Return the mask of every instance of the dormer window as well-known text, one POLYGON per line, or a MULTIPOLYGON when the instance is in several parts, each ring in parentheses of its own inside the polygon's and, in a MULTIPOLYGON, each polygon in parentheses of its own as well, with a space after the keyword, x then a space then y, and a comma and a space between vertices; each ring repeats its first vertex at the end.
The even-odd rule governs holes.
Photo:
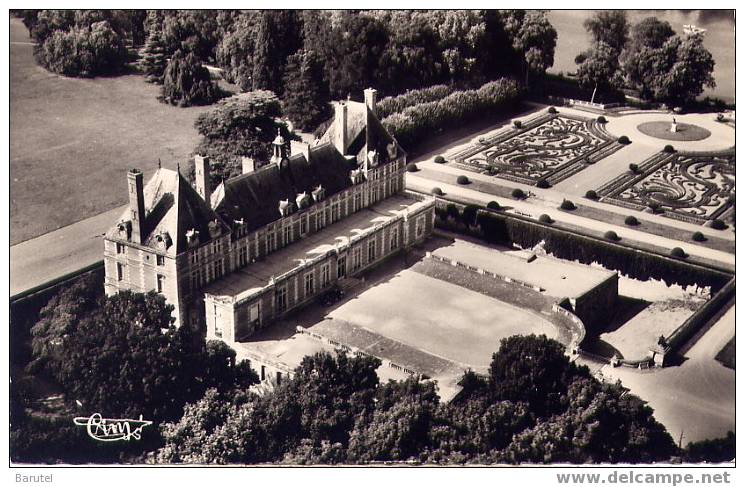
POLYGON ((367 159, 371 167, 375 167, 378 165, 379 161, 379 156, 377 151, 373 150, 369 151, 368 150, 367 159))
POLYGON ((361 183, 364 182, 364 173, 361 169, 357 169, 350 172, 350 178, 352 183, 356 185, 361 183))
POLYGON ((168 232, 163 231, 156 234, 155 238, 157 246, 162 249, 166 250, 172 245, 172 241, 168 232))
POLYGON ((131 233, 131 221, 123 221, 118 223, 117 228, 120 239, 121 238, 129 240, 131 233))
POLYGON ((309 207, 312 203, 311 196, 306 192, 302 192, 304 193, 299 193, 296 197, 296 204, 297 208, 301 210, 309 207))
POLYGON ((220 236, 221 234, 221 228, 219 223, 217 219, 213 220, 208 223, 208 230, 210 237, 211 238, 215 238, 220 236))
POLYGON ((312 195, 314 200, 317 202, 323 200, 325 197, 325 188, 324 188, 320 185, 312 191, 312 195))
POLYGON ((386 148, 387 150, 388 155, 390 159, 395 159, 397 156, 397 147, 395 142, 390 142, 392 143, 388 144, 386 148))
POLYGON ((289 216, 292 212, 292 206, 289 200, 281 200, 279 203, 279 211, 282 217, 284 217, 289 216))
POLYGON ((199 245, 199 231, 198 231, 194 229, 191 229, 186 232, 187 243, 189 247, 195 247, 199 245))

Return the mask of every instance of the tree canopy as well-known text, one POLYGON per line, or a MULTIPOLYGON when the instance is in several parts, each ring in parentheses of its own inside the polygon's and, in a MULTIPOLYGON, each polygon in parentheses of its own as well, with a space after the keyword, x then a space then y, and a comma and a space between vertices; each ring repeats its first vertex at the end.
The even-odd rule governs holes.
POLYGON ((163 75, 162 98, 168 103, 182 107, 187 106, 209 104, 220 98, 219 88, 212 81, 208 70, 201 65, 197 57, 191 52, 185 53, 179 50, 175 52, 168 62, 163 75))

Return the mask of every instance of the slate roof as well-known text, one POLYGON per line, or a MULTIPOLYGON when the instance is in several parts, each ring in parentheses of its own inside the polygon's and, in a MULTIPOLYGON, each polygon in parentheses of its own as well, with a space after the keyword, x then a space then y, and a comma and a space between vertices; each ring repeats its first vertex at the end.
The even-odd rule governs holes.
MULTIPOLYGON (((182 175, 172 170, 159 168, 144 187, 145 220, 143 245, 159 250, 169 255, 174 256, 188 249, 186 232, 192 229, 198 231, 202 243, 209 241, 209 223, 216 220, 222 232, 228 232, 229 228, 217 215, 182 175), (159 236, 167 235, 172 243, 165 249, 157 240, 159 236)), ((105 235, 111 239, 121 239, 116 225, 105 235)), ((130 221, 130 211, 128 207, 117 222, 130 221)))
POLYGON ((310 193, 320 185, 324 188, 326 198, 351 186, 350 171, 356 167, 356 163, 348 161, 329 142, 310 148, 310 162, 301 154, 293 155, 284 161, 281 167, 275 164, 270 164, 255 171, 229 179, 221 184, 216 190, 211 202, 217 214, 227 222, 243 219, 248 231, 253 231, 280 218, 279 201, 288 200, 294 205, 297 195, 305 192, 310 193))

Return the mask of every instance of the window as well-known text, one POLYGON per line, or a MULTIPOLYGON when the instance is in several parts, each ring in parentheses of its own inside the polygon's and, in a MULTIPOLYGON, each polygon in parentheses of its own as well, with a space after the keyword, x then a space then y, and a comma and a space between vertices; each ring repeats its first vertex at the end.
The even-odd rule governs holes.
POLYGON ((248 261, 248 248, 247 246, 245 247, 241 247, 239 250, 239 265, 240 267, 244 267, 247 265, 248 261))
POLYGON ((286 224, 288 225, 284 227, 283 231, 283 235, 284 239, 283 244, 284 245, 286 246, 290 244, 292 239, 292 228, 291 224, 286 224))
POLYGON ((156 262, 158 266, 164 266, 165 264, 165 256, 160 255, 156 255, 156 262))
POLYGON ((416 237, 418 238, 422 236, 424 232, 424 218, 425 217, 421 216, 416 220, 415 233, 416 237))
POLYGON ((200 286, 200 273, 198 268, 197 270, 192 273, 191 278, 191 284, 192 290, 197 290, 200 286))
POLYGON ((117 242, 116 245, 116 252, 117 254, 121 254, 125 253, 125 250, 126 248, 124 244, 117 242))
POLYGON ((287 307, 287 287, 281 287, 276 290, 275 300, 277 312, 282 313, 287 307))
POLYGON ((191 253, 191 262, 193 265, 198 264, 199 260, 199 250, 197 249, 191 253))
POLYGON ((327 286, 330 280, 330 271, 329 267, 330 267, 328 263, 326 263, 322 265, 320 275, 320 283, 321 287, 323 287, 327 286))
POLYGON ((376 240, 372 239, 368 241, 368 262, 372 262, 375 260, 376 256, 376 240))
POLYGON ((266 379, 266 367, 265 365, 261 365, 261 376, 260 374, 261 381, 265 381, 266 379))
POLYGON ((343 256, 338 258, 337 263, 337 278, 340 279, 344 278, 346 275, 346 256, 343 256))
POLYGON ((214 333, 217 338, 221 338, 222 336, 222 329, 220 325, 220 321, 218 318, 218 314, 217 310, 216 305, 213 305, 214 330, 214 333))
POLYGON ((303 215, 300 219, 300 235, 304 235, 307 233, 308 221, 308 217, 307 215, 303 215))
POLYGON ((353 250, 353 255, 352 270, 354 271, 358 270, 361 266, 361 249, 358 247, 353 250))
POLYGON ((117 279, 118 281, 122 281, 124 278, 124 268, 123 264, 119 263, 116 264, 117 268, 117 279))
POLYGON ((317 214, 316 216, 317 222, 317 229, 322 229, 325 225, 325 209, 321 209, 317 214))
POLYGON ((304 275, 304 285, 305 297, 308 297, 313 294, 315 289, 314 282, 314 276, 313 272, 310 272, 304 275))
POLYGON ((216 279, 222 276, 223 272, 223 261, 224 260, 221 259, 214 261, 213 266, 214 264, 214 278, 216 279))
POLYGON ((156 284, 156 288, 158 293, 162 293, 164 289, 165 281, 165 276, 159 274, 157 275, 156 284))
POLYGON ((335 202, 332 206, 332 210, 331 221, 332 223, 339 220, 340 216, 340 204, 339 202, 335 202))
POLYGON ((260 317, 259 308, 259 303, 257 303, 253 305, 248 309, 248 320, 249 324, 258 324, 259 322, 259 315, 260 317))
POLYGON ((390 249, 392 250, 398 248, 399 243, 398 240, 398 228, 396 227, 392 227, 390 233, 390 249))
POLYGON ((353 205, 353 211, 355 212, 362 208, 362 195, 359 191, 354 194, 353 205))
POLYGON ((268 231, 266 235, 266 252, 267 254, 273 251, 275 247, 275 233, 272 231, 268 231))
POLYGON ((283 374, 279 371, 277 371, 276 374, 276 382, 277 386, 281 385, 282 375, 283 374))

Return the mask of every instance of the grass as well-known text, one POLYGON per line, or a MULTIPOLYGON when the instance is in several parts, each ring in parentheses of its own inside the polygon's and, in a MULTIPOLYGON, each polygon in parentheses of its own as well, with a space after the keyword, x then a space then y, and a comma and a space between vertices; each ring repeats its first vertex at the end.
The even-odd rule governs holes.
POLYGON ((670 132, 671 122, 667 121, 653 121, 640 124, 637 128, 639 131, 649 136, 672 141, 696 141, 706 139, 712 134, 706 129, 693 124, 681 123, 677 123, 677 132, 670 132))
POLYGON ((717 355, 716 355, 715 359, 730 369, 735 370, 736 352, 735 341, 736 337, 733 337, 717 355))
POLYGON ((160 87, 145 82, 143 76, 135 75, 90 79, 65 78, 46 71, 35 63, 28 33, 18 18, 10 21, 11 44, 10 49, 10 240, 12 245, 119 206, 127 202, 126 170, 134 166, 143 170, 147 179, 157 167, 159 158, 165 167, 175 169, 177 163, 186 161, 200 138, 192 125, 197 116, 210 107, 179 108, 160 103, 156 98, 160 87))

